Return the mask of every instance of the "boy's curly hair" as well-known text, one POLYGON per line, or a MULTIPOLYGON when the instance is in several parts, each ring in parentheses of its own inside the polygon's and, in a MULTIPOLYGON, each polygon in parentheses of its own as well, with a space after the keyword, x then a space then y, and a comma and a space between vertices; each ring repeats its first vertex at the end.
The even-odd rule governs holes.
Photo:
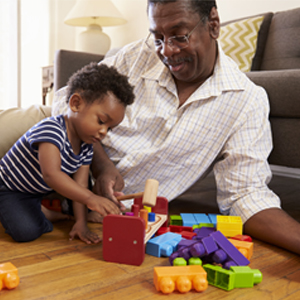
POLYGON ((116 68, 112 67, 102 64, 98 64, 95 62, 93 62, 78 71, 73 74, 68 81, 67 102, 68 103, 70 98, 75 92, 79 93, 86 103, 91 104, 96 100, 100 99, 109 92, 112 92, 120 101, 125 107, 133 103, 135 96, 133 92, 134 87, 128 83, 128 77, 127 77, 119 73, 116 68))

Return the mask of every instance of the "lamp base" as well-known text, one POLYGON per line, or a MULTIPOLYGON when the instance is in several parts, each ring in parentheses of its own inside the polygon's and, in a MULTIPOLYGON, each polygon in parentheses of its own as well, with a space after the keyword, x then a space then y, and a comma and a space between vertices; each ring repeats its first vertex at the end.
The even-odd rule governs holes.
POLYGON ((88 26, 87 29, 79 34, 76 44, 76 49, 79 51, 92 53, 105 55, 109 49, 111 44, 109 36, 103 32, 101 26, 93 24, 88 26))

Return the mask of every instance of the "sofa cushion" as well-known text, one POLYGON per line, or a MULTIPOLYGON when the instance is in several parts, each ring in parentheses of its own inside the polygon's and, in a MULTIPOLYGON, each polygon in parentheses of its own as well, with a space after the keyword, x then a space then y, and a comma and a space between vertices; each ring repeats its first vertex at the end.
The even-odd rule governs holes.
POLYGON ((19 108, 13 108, 5 110, 0 113, 0 132, 1 140, 0 155, 1 159, 4 155, 12 146, 17 140, 22 135, 30 128, 41 120, 51 115, 51 107, 35 105, 33 105, 25 109, 19 108))
POLYGON ((256 47, 257 43, 258 33, 264 18, 264 16, 258 16, 256 17, 248 18, 233 22, 221 27, 219 41, 225 53, 233 59, 238 65, 241 71, 247 72, 251 70, 252 60, 256 51, 256 47))
POLYGON ((267 40, 263 59, 261 69, 266 70, 293 69, 300 68, 300 45, 299 41, 300 23, 300 7, 295 9, 289 10, 275 13, 272 19, 267 40))

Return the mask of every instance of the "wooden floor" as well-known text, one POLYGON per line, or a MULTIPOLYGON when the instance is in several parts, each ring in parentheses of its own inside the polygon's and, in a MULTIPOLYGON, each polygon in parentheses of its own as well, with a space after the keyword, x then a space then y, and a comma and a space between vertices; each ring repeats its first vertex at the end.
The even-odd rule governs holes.
MULTIPOLYGON (((156 291, 153 282, 153 266, 168 265, 168 258, 159 258, 147 255, 141 266, 134 266, 109 263, 103 260, 101 243, 97 245, 87 245, 78 240, 68 241, 68 233, 72 225, 72 221, 65 221, 54 224, 54 231, 44 235, 37 240, 29 243, 14 243, 0 225, 0 263, 11 261, 18 269, 21 282, 16 289, 12 290, 3 289, 0 293, 0 300, 10 300, 57 299, 61 300, 74 299, 82 300, 93 299, 131 299, 163 299, 168 296, 174 299, 244 299, 266 300, 271 299, 289 299, 293 300, 300 299, 300 257, 284 250, 266 244, 259 241, 254 241, 254 253, 249 267, 261 270, 263 277, 262 282, 253 288, 241 289, 236 289, 228 292, 211 286, 203 293, 190 292, 184 295, 176 292, 169 296, 164 295, 156 291)), ((172 213, 184 206, 186 211, 191 201, 187 194, 186 205, 182 204, 180 200, 169 206, 172 213)), ((90 224, 91 228, 101 236, 102 232, 102 225, 96 224, 90 224)), ((300 211, 296 214, 300 204, 293 213, 299 217, 300 211)), ((213 210, 209 205, 206 209, 213 210)), ((211 192, 207 190, 204 195, 211 192)))

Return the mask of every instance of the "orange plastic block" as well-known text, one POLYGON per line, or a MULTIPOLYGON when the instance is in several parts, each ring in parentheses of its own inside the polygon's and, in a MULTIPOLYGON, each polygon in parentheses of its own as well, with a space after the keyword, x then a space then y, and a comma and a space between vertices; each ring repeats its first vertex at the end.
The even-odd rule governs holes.
POLYGON ((18 271, 17 269, 12 263, 8 262, 7 263, 1 264, 0 265, 0 290, 2 290, 2 288, 12 289, 17 287, 19 284, 20 280, 18 275, 18 271))
POLYGON ((157 290, 165 294, 171 293, 175 290, 177 290, 181 293, 189 292, 193 288, 198 292, 202 292, 206 290, 208 286, 207 275, 206 271, 199 265, 190 265, 186 266, 180 266, 158 267, 154 267, 154 283, 157 290))
POLYGON ((229 238, 228 240, 245 256, 249 261, 253 254, 253 242, 242 241, 238 240, 232 239, 229 238))
POLYGON ((237 216, 231 216, 217 215, 217 231, 221 231, 224 236, 229 237, 235 236, 238 235, 242 235, 243 227, 241 217, 237 216))

